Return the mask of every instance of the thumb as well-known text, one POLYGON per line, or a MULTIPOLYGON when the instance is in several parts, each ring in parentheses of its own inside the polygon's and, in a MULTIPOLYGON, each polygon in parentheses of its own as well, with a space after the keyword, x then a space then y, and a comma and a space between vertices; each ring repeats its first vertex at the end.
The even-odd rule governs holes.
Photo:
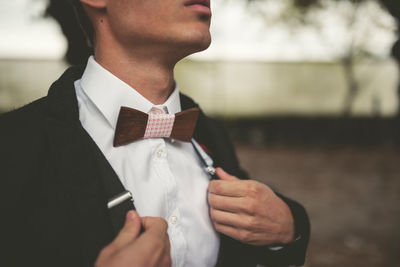
POLYGON ((231 181, 235 181, 239 180, 238 178, 229 174, 222 169, 223 168, 218 167, 217 169, 216 167, 216 173, 218 177, 222 180, 231 181))
POLYGON ((135 210, 131 210, 127 213, 125 223, 123 227, 117 236, 114 240, 110 245, 116 250, 118 250, 126 246, 131 242, 135 240, 139 234, 141 226, 141 222, 140 218, 138 214, 135 210))

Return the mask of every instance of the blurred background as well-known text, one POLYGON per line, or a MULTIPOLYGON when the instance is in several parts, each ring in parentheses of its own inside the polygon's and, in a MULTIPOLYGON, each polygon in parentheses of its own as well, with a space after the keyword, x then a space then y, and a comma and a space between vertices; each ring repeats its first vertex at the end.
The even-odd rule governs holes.
MULTIPOLYGON (((399 31, 400 1, 394 0, 212 0, 213 17, 212 30, 213 42, 209 49, 183 60, 176 68, 176 77, 181 91, 193 97, 207 113, 222 120, 233 137, 242 166, 255 178, 275 187, 284 194, 297 200, 305 206, 311 218, 312 233, 306 266, 398 266, 400 246, 400 195, 400 161, 399 70, 397 62, 400 57, 399 31)), ((47 94, 48 87, 71 64, 83 64, 86 60, 88 49, 69 7, 61 0, 15 0, 0 2, 0 113, 9 111, 47 94)))

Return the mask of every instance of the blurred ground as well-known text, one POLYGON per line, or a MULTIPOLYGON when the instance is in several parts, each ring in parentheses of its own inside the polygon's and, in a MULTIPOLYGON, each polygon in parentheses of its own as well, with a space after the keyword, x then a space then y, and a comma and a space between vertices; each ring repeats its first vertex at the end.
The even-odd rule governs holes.
POLYGON ((321 148, 278 146, 268 147, 254 147, 243 145, 237 145, 237 152, 242 165, 252 176, 278 188, 280 192, 302 203, 306 208, 310 216, 312 233, 305 267, 328 267, 332 266, 351 267, 399 266, 400 236, 400 151, 390 146, 372 147, 363 148, 348 146, 321 148))

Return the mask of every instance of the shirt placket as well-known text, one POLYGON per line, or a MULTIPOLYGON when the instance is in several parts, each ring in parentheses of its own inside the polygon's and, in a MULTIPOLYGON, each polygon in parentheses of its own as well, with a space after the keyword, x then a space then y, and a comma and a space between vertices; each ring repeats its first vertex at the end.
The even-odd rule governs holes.
MULTIPOLYGON (((178 189, 176 179, 172 173, 168 161, 168 153, 166 143, 163 138, 157 138, 153 140, 155 145, 153 160, 154 168, 157 174, 164 185, 165 202, 166 212, 166 220, 168 224, 168 233, 170 238, 171 250, 171 255, 174 267, 179 267, 184 266, 187 247, 187 243, 180 224, 180 218, 178 189)), ((150 111, 158 114, 165 113, 156 108, 154 108, 150 111)))

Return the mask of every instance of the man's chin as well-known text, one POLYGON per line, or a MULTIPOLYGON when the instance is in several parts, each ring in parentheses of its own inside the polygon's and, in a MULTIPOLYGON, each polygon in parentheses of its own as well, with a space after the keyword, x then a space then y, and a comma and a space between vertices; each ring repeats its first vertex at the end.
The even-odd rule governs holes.
POLYGON ((196 51, 194 52, 200 52, 206 50, 211 44, 211 36, 208 36, 208 37, 202 40, 196 45, 198 45, 196 51))
POLYGON ((194 53, 200 52, 207 49, 210 46, 211 42, 211 36, 209 32, 205 33, 207 34, 203 34, 192 39, 187 42, 187 47, 188 47, 190 51, 191 49, 193 54, 194 53))
POLYGON ((191 43, 190 45, 182 46, 180 50, 181 52, 181 58, 183 58, 196 53, 201 52, 205 50, 210 46, 211 42, 211 40, 206 42, 191 43))
POLYGON ((176 35, 164 41, 161 45, 165 47, 167 52, 170 57, 174 58, 174 61, 178 61, 192 54, 200 52, 206 50, 210 46, 211 42, 211 36, 209 32, 200 34, 200 30, 196 32, 186 32, 186 34, 178 36, 176 35))

